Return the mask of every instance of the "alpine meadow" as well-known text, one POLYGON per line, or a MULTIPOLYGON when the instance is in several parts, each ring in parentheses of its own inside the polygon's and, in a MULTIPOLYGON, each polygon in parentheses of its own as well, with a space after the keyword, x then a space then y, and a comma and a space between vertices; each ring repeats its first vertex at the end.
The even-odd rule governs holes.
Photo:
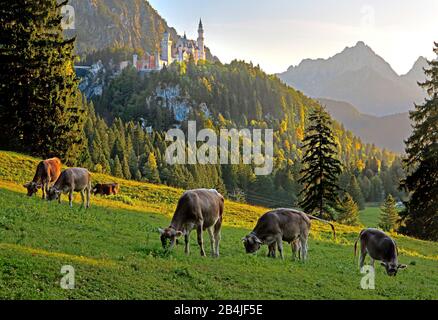
MULTIPOLYGON (((389 54, 407 43, 387 40, 391 34, 381 21, 384 10, 372 0, 373 19, 353 15, 366 11, 356 4, 340 4, 320 16, 303 4, 272 1, 273 11, 257 1, 244 9, 240 3, 212 1, 201 8, 191 0, 187 4, 140 0, 21 0, 13 2, 0 0, 0 243, 0 300, 165 300, 201 302, 227 300, 232 305, 247 300, 438 300, 438 43, 431 39, 418 25, 412 31, 410 51, 400 52, 397 60, 389 54), (334 55, 334 44, 349 43, 352 37, 363 37, 388 58, 391 64, 362 41, 334 55), (393 70, 392 65, 423 54, 406 75, 393 70), (282 73, 273 72, 280 64, 284 69, 299 57, 302 62, 282 73), (345 13, 363 22, 360 29, 345 13), (307 26, 300 37, 296 26, 307 26), (166 21, 158 12, 170 13, 166 21), (304 35, 313 40, 311 48, 304 35), (286 24, 289 34, 283 39, 286 24)), ((410 9, 409 13, 422 22, 427 11, 410 9)), ((403 8, 397 14, 396 30, 405 30, 400 21, 405 19, 403 8)))

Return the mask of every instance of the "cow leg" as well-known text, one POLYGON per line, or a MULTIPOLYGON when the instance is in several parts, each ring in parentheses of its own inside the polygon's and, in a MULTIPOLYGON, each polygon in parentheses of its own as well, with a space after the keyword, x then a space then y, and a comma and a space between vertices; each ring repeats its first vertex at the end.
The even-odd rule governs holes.
POLYGON ((306 234, 304 234, 300 236, 300 243, 301 259, 302 261, 306 261, 307 257, 308 248, 307 244, 308 240, 308 235, 306 234))
POLYGON ((215 257, 219 257, 220 253, 219 252, 219 246, 221 239, 221 231, 222 217, 220 217, 218 221, 216 223, 214 227, 215 248, 215 257))
POLYGON ((61 204, 61 197, 62 193, 60 193, 58 197, 58 203, 61 204))
POLYGON ((46 198, 45 194, 46 190, 47 183, 46 185, 46 183, 43 179, 42 184, 42 189, 41 187, 42 191, 42 199, 45 200, 46 198))
POLYGON ((268 257, 276 258, 276 242, 274 242, 270 244, 268 246, 268 257))
MULTIPOLYGON (((49 192, 50 186, 50 180, 48 180, 45 185, 45 193, 44 197, 47 198, 49 192)), ((44 189, 44 186, 43 187, 44 189)))
POLYGON ((73 207, 72 203, 73 199, 73 191, 72 189, 69 193, 69 204, 71 208, 73 207))
POLYGON ((91 182, 90 182, 86 191, 87 192, 86 195, 87 197, 86 206, 87 210, 90 206, 91 188, 92 190, 91 182))
POLYGON ((197 229, 197 236, 198 244, 200 248, 200 252, 201 256, 205 256, 205 252, 203 242, 203 234, 202 236, 203 230, 203 221, 202 221, 198 224, 197 229))
POLYGON ((293 260, 299 260, 301 258, 300 251, 300 243, 298 239, 291 242, 292 251, 292 254, 293 260))
POLYGON ((360 258, 359 263, 360 270, 362 270, 363 266, 364 266, 365 260, 367 253, 366 248, 365 241, 361 240, 361 254, 360 258))
POLYGON ((190 234, 191 230, 187 230, 184 236, 185 244, 185 254, 188 255, 190 254, 190 248, 189 244, 190 238, 190 234))
POLYGON ((213 228, 215 227, 211 226, 213 227, 208 228, 209 237, 210 237, 211 254, 214 258, 215 254, 215 241, 214 232, 213 228))
POLYGON ((282 236, 280 236, 282 235, 278 236, 276 241, 278 249, 281 259, 284 259, 283 249, 283 245, 282 236))

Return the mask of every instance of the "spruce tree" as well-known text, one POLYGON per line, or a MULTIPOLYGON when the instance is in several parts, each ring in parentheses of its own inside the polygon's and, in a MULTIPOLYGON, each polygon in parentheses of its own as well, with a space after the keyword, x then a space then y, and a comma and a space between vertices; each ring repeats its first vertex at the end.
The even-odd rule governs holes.
POLYGON ((393 197, 389 194, 384 203, 384 204, 381 209, 382 213, 380 219, 379 227, 385 231, 389 231, 396 230, 398 222, 400 218, 398 212, 396 208, 396 203, 393 197))
POLYGON ((358 206, 351 196, 350 194, 346 193, 339 209, 339 213, 337 218, 337 222, 348 225, 352 226, 356 226, 360 224, 359 221, 359 210, 358 206))
POLYGON ((4 133, 0 139, 0 147, 25 152, 44 157, 56 155, 72 165, 82 150, 84 138, 83 130, 85 111, 78 89, 78 83, 73 65, 74 59, 74 39, 64 39, 61 21, 60 9, 66 2, 58 4, 56 0, 26 1, 1 1, 0 4, 0 113, 0 131, 4 133))
POLYGON ((351 196, 358 206, 360 210, 366 209, 365 208, 365 201, 360 187, 355 176, 353 174, 350 179, 350 183, 347 187, 347 191, 351 196))
POLYGON ((113 166, 112 171, 112 175, 116 177, 123 178, 123 171, 121 163, 118 156, 116 155, 113 166))
MULTIPOLYGON (((438 241, 438 124, 438 60, 429 61, 429 68, 425 70, 426 75, 428 79, 419 85, 427 91, 429 98, 421 105, 415 105, 414 111, 410 112, 410 118, 413 123, 413 132, 406 142, 406 152, 407 156, 404 162, 409 170, 407 177, 402 181, 402 186, 410 195, 410 199, 405 203, 406 208, 401 214, 404 220, 405 226, 401 227, 401 231, 409 235, 428 240, 438 241)), ((435 43, 434 51, 438 56, 438 43, 435 43)))
POLYGON ((314 110, 309 118, 311 125, 306 129, 305 136, 303 141, 304 145, 303 169, 301 171, 302 176, 298 181, 304 186, 300 194, 303 198, 299 204, 305 211, 310 213, 315 212, 315 214, 321 217, 327 216, 332 219, 331 208, 337 207, 338 201, 338 193, 339 189, 338 182, 338 178, 342 171, 340 162, 337 158, 337 145, 335 141, 331 126, 331 119, 325 110, 321 107, 314 110))
POLYGON ((158 170, 158 168, 155 155, 151 152, 148 157, 148 160, 145 166, 144 173, 145 178, 150 182, 155 183, 160 183, 160 178, 158 170))

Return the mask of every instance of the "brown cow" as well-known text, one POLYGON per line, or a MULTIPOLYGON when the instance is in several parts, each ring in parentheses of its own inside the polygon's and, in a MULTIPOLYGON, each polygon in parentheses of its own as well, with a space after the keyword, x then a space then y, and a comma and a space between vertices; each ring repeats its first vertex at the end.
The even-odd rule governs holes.
POLYGON ((73 193, 75 191, 81 193, 82 202, 82 206, 84 206, 85 198, 85 192, 87 199, 86 204, 86 208, 89 208, 91 189, 91 175, 87 169, 81 168, 70 168, 63 171, 58 179, 55 183, 53 187, 49 189, 48 196, 49 201, 55 200, 57 199, 60 204, 61 200, 61 193, 69 193, 69 201, 70 207, 72 207, 73 193))
POLYGON ((298 259, 306 260, 308 248, 307 243, 311 225, 311 220, 315 220, 329 224, 331 226, 335 239, 336 237, 335 228, 333 224, 327 221, 294 209, 280 208, 268 212, 261 216, 252 232, 242 239, 245 249, 247 253, 254 253, 260 249, 261 245, 267 244, 269 249, 268 256, 275 258, 275 249, 277 245, 282 260, 284 258, 283 251, 283 241, 290 243, 292 248, 293 257, 295 258, 298 253, 298 259))
POLYGON ((354 245, 354 254, 356 255, 358 241, 360 241, 361 251, 360 260, 359 262, 361 271, 364 265, 366 255, 369 254, 371 258, 371 264, 374 269, 374 261, 377 260, 381 261, 381 264, 385 267, 386 271, 389 276, 396 276, 399 269, 404 269, 408 266, 398 263, 398 251, 397 246, 394 240, 383 232, 383 231, 372 228, 364 229, 360 232, 359 236, 354 245))
POLYGON ((55 157, 55 158, 48 159, 40 162, 37 167, 36 172, 32 181, 27 183, 23 185, 28 191, 27 195, 31 196, 37 192, 39 188, 42 188, 42 197, 44 200, 48 191, 51 183, 53 183, 57 180, 60 175, 62 165, 60 159, 55 157))
POLYGON ((190 232, 196 227, 198 242, 201 252, 201 256, 205 256, 205 252, 203 242, 202 232, 207 229, 210 235, 212 256, 219 257, 219 244, 221 236, 220 233, 222 221, 222 217, 224 206, 224 199, 222 195, 215 190, 199 189, 186 191, 178 202, 176 210, 169 227, 164 229, 159 229, 161 236, 162 248, 166 248, 168 240, 170 240, 170 249, 172 249, 176 242, 176 239, 184 234, 185 238, 185 253, 189 255, 189 246, 190 232))
POLYGON ((98 194, 103 195, 117 195, 119 192, 119 184, 115 183, 99 184, 101 183, 97 184, 96 184, 92 191, 94 195, 98 194))

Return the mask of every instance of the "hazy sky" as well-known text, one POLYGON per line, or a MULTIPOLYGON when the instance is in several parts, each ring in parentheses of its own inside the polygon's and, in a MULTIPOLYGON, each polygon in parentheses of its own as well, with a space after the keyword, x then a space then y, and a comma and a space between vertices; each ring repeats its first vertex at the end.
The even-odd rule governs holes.
POLYGON ((399 74, 406 73, 420 55, 430 58, 434 57, 432 50, 434 41, 438 41, 438 0, 387 0, 383 1, 373 0, 364 1, 358 0, 183 0, 149 0, 153 7, 182 35, 185 30, 190 38, 196 38, 199 18, 202 17, 205 31, 206 43, 222 62, 228 62, 236 58, 260 64, 263 69, 270 73, 285 71, 288 66, 298 64, 303 58, 327 58, 339 52, 347 46, 352 46, 361 39, 378 54, 388 61, 399 74))

